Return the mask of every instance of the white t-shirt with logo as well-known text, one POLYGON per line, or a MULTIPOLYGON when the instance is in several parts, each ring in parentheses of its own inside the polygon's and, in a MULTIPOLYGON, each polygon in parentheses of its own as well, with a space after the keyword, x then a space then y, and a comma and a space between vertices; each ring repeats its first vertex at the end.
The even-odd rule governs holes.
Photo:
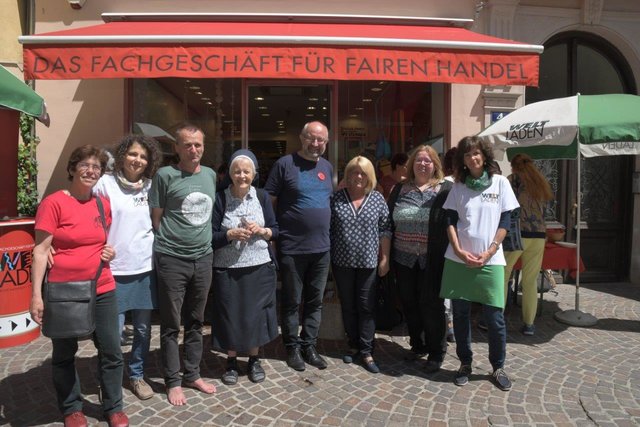
POLYGON ((112 222, 109 232, 107 242, 116 250, 116 256, 110 263, 111 270, 113 275, 131 275, 143 273, 152 270, 152 253, 154 238, 148 202, 148 193, 152 182, 148 179, 142 190, 137 192, 123 191, 116 181, 115 176, 104 174, 93 189, 94 194, 98 194, 110 200, 112 213, 112 222))
MULTIPOLYGON (((457 233, 460 248, 477 255, 487 250, 494 239, 500 220, 502 212, 509 211, 519 207, 517 199, 506 177, 499 175, 493 175, 491 185, 483 191, 476 191, 469 188, 463 183, 456 182, 453 186, 443 207, 447 209, 455 210, 458 214, 457 233)), ((494 256, 487 261, 486 265, 507 265, 501 246, 494 256)), ((453 247, 449 245, 445 254, 445 258, 462 264, 462 261, 454 252, 453 247)))

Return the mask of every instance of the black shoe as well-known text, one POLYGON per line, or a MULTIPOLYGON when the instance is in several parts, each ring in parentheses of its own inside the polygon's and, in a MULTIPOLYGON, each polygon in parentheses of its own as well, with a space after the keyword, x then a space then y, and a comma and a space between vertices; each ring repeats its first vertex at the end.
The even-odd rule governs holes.
POLYGON ((462 364, 457 372, 455 377, 454 380, 454 384, 458 386, 463 386, 469 383, 469 378, 472 372, 472 368, 470 364, 468 365, 462 364))
POLYGON ((422 346, 418 347, 411 347, 411 349, 409 353, 405 356, 405 360, 408 361, 414 361, 419 359, 427 355, 427 349, 422 346))
POLYGON ((234 358, 227 358, 227 365, 226 369, 221 378, 222 382, 227 385, 235 385, 238 380, 238 373, 237 360, 234 356, 234 358))
POLYGON ((266 377, 265 371, 261 366, 260 359, 257 357, 250 357, 248 365, 249 370, 248 375, 249 380, 255 383, 259 383, 264 381, 266 377))
POLYGON ((314 346, 311 345, 304 348, 303 351, 303 357, 305 362, 321 370, 327 368, 327 362, 319 355, 314 346))
POLYGON ((492 377, 496 385, 500 390, 505 391, 510 391, 512 384, 509 378, 503 369, 499 368, 493 372, 492 377))
POLYGON ((425 373, 430 374, 435 373, 440 370, 442 363, 434 360, 427 360, 427 361, 424 368, 425 373))
POLYGON ((287 354, 288 354, 286 362, 288 366, 297 371, 305 371, 305 363, 302 357, 301 351, 299 347, 287 347, 287 354))

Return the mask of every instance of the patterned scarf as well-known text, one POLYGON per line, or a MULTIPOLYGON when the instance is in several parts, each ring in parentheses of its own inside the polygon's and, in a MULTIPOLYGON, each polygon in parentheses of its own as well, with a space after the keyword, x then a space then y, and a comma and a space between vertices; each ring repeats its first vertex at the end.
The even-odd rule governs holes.
POLYGON ((473 178, 470 174, 466 177, 465 181, 465 185, 472 190, 477 191, 483 191, 491 185, 491 179, 488 175, 487 171, 484 170, 482 175, 478 178, 473 178))
POLYGON ((116 181, 122 190, 132 192, 138 192, 142 190, 149 179, 143 176, 142 175, 141 179, 136 182, 131 182, 125 177, 121 171, 117 171, 115 175, 116 181))

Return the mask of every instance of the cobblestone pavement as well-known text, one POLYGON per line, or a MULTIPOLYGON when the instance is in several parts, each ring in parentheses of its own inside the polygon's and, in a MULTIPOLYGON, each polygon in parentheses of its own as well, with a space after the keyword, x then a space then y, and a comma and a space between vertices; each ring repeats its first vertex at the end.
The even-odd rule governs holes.
MULTIPOLYGON (((211 396, 187 389, 188 406, 172 408, 166 400, 160 375, 159 328, 155 325, 148 367, 149 378, 157 395, 146 401, 139 401, 125 388, 126 409, 132 425, 158 426, 239 425, 290 426, 294 425, 395 426, 574 425, 623 426, 640 425, 640 287, 622 283, 585 285, 581 290, 581 309, 596 316, 600 321, 592 328, 569 327, 554 320, 552 315, 556 310, 574 308, 574 285, 560 285, 545 295, 544 312, 536 321, 537 330, 534 338, 520 335, 520 309, 508 311, 508 340, 506 369, 514 383, 511 392, 501 392, 489 381, 490 367, 487 358, 486 334, 474 328, 474 373, 468 386, 456 387, 451 380, 459 364, 452 346, 440 371, 429 376, 423 372, 424 361, 406 361, 408 343, 402 327, 390 334, 378 334, 376 358, 382 370, 378 375, 369 374, 359 365, 342 363, 341 356, 345 350, 344 342, 326 340, 319 342, 319 351, 329 359, 329 368, 321 371, 311 367, 301 373, 288 369, 283 360, 284 351, 279 340, 263 350, 267 381, 256 386, 243 375, 236 386, 225 386, 219 381, 225 357, 208 349, 209 328, 204 339, 207 344, 202 370, 203 377, 215 380, 219 391, 211 396)), ((40 337, 32 343, 14 348, 0 350, 0 423, 14 426, 61 425, 61 417, 56 408, 50 369, 50 340, 40 337)), ((99 406, 95 378, 96 353, 90 341, 83 341, 77 363, 86 400, 84 409, 92 425, 106 425, 99 406)), ((241 369, 246 368, 246 359, 242 359, 241 369)))

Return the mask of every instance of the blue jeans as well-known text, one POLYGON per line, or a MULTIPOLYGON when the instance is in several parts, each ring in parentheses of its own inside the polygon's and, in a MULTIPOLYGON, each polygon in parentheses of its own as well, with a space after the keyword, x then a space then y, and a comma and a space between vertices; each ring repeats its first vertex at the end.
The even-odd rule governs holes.
POLYGON ((326 285, 330 262, 330 255, 328 252, 313 254, 290 255, 280 254, 280 268, 282 285, 281 294, 281 307, 282 336, 285 347, 315 346, 321 320, 322 302, 326 285), (304 300, 302 314, 302 331, 298 337, 299 316, 298 311, 302 300, 304 300))
MULTIPOLYGON (((146 310, 139 309, 135 310, 130 310, 132 317, 132 323, 134 331, 134 335, 128 368, 130 379, 142 379, 144 375, 144 364, 150 348, 151 330, 151 320, 152 310, 146 310)), ((124 327, 125 317, 125 313, 119 313, 119 330, 122 331, 124 327)))
MULTIPOLYGON (((486 305, 482 305, 484 319, 488 328, 489 360, 494 370, 503 368, 506 355, 506 326, 502 308, 486 305)), ((473 357, 471 346, 471 325, 470 320, 471 302, 464 300, 456 299, 451 301, 452 305, 454 333, 456 340, 456 353, 462 364, 471 365, 473 357)))
MULTIPOLYGON (((118 327, 118 314, 115 290, 97 296, 95 318, 96 328, 93 334, 93 341, 98 353, 98 375, 102 392, 103 401, 102 407, 106 416, 123 410, 122 389, 123 358, 120 346, 120 331, 118 327)), ((52 339, 53 350, 52 355, 52 373, 59 409, 63 415, 82 410, 83 405, 79 378, 75 365, 75 357, 78 347, 78 338, 67 338, 65 339, 52 339)))

